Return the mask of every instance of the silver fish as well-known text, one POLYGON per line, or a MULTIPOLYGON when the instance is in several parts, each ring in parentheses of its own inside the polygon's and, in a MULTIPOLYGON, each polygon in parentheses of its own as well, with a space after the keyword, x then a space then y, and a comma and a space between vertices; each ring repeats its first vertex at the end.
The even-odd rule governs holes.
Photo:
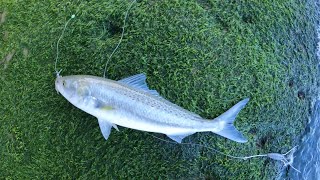
POLYGON ((99 125, 102 133, 105 139, 109 137, 112 127, 118 130, 117 125, 138 130, 165 134, 170 138, 181 144, 182 139, 189 135, 199 132, 206 132, 210 131, 237 142, 243 143, 247 141, 241 133, 234 127, 233 123, 237 115, 249 100, 248 98, 239 102, 230 109, 218 117, 213 120, 205 119, 196 114, 186 110, 170 102, 159 95, 157 91, 149 89, 146 83, 146 76, 143 74, 139 74, 117 81, 99 77, 86 75, 58 76, 55 82, 55 88, 60 93, 71 103, 78 108, 98 118, 99 125))

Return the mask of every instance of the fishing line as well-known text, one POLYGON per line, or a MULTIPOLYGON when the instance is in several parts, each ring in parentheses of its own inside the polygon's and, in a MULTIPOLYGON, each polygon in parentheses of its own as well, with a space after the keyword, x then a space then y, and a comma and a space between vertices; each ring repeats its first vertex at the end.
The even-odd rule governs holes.
POLYGON ((120 45, 122 41, 124 35, 126 22, 129 12, 129 11, 133 5, 136 1, 137 0, 133 0, 130 4, 125 14, 125 19, 124 17, 122 31, 120 39, 117 45, 113 51, 108 58, 108 59, 105 65, 103 76, 105 78, 107 67, 108 64, 113 55, 120 45))
MULTIPOLYGON (((123 23, 122 31, 120 39, 118 43, 113 51, 108 58, 107 62, 106 62, 104 70, 103 77, 105 77, 107 68, 107 66, 113 55, 119 47, 123 39, 124 35, 126 22, 129 12, 129 11, 133 5, 136 1, 137 0, 133 0, 130 4, 125 14, 125 17, 123 23)), ((56 47, 56 55, 54 67, 55 72, 57 76, 60 76, 60 71, 61 73, 62 69, 58 71, 57 66, 59 55, 59 44, 61 40, 62 39, 68 24, 69 24, 70 21, 75 18, 75 14, 73 14, 68 20, 65 24, 62 32, 57 42, 56 47)), ((78 9, 76 13, 80 10, 78 9)))
POLYGON ((57 67, 57 66, 59 55, 59 44, 62 38, 67 27, 67 26, 71 20, 75 18, 75 14, 77 14, 78 13, 80 9, 78 8, 81 6, 78 6, 76 13, 71 16, 65 24, 62 32, 57 42, 56 47, 56 55, 54 68, 55 70, 56 76, 59 77, 62 70, 61 68, 58 72, 57 67))
POLYGON ((61 73, 62 69, 58 71, 57 69, 57 65, 59 56, 59 44, 63 36, 67 26, 72 19, 75 18, 75 14, 73 14, 66 23, 65 22, 64 28, 57 42, 56 47, 56 53, 55 66, 54 66, 57 77, 60 76, 60 71, 61 73))
MULTIPOLYGON (((226 156, 230 158, 245 160, 258 157, 266 157, 283 162, 285 167, 289 165, 291 167, 295 170, 300 173, 300 171, 294 167, 292 166, 293 160, 293 151, 296 147, 296 146, 287 152, 283 154, 277 153, 271 153, 263 154, 248 156, 235 156, 227 154, 215 149, 205 145, 194 143, 187 143, 183 142, 179 143, 172 141, 166 140, 158 137, 148 133, 147 134, 159 140, 169 143, 173 144, 186 145, 196 146, 208 149, 220 154, 226 156), (289 155, 289 157, 286 156, 289 155)), ((121 36, 119 41, 115 48, 110 55, 105 65, 103 76, 105 79, 106 69, 107 71, 107 66, 113 55, 119 47, 122 41, 124 35, 126 22, 129 12, 136 0, 133 0, 130 4, 125 14, 125 17, 123 21, 123 24, 121 36)), ((61 73, 62 69, 58 71, 57 69, 57 65, 59 56, 59 44, 70 21, 75 18, 75 14, 73 14, 68 20, 65 24, 62 32, 57 42, 56 47, 56 55, 54 68, 56 73, 57 77, 60 76, 60 71, 61 73)))
POLYGON ((292 165, 293 161, 293 153, 297 146, 294 147, 287 152, 283 154, 277 153, 271 153, 263 154, 248 156, 235 156, 227 154, 224 153, 220 151, 205 145, 194 143, 188 143, 182 142, 180 143, 173 141, 166 140, 156 136, 149 133, 146 133, 149 135, 157 139, 168 143, 182 145, 193 145, 211 150, 219 154, 226 156, 230 158, 245 160, 258 157, 266 157, 271 158, 271 159, 280 161, 284 163, 284 167, 288 166, 288 165, 298 172, 301 173, 301 172, 292 165), (287 157, 288 156, 290 157, 287 157))

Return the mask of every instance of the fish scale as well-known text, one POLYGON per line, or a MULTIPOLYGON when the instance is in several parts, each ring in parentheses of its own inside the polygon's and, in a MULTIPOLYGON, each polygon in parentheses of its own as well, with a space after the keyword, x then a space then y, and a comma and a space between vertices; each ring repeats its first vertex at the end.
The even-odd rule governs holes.
POLYGON ((111 103, 115 106, 123 106, 120 108, 127 108, 128 111, 135 109, 133 104, 129 107, 124 105, 128 102, 135 104, 142 104, 136 114, 142 114, 141 111, 147 111, 150 109, 154 109, 159 113, 170 114, 176 117, 172 118, 171 123, 175 119, 181 117, 191 120, 195 120, 198 121, 203 119, 198 115, 188 111, 162 98, 154 96, 152 96, 145 92, 134 89, 129 86, 124 86, 120 84, 116 81, 106 81, 106 83, 99 85, 92 85, 90 88, 96 98, 105 99, 110 99, 110 94, 108 97, 108 93, 114 94, 113 97, 123 97, 116 100, 111 103), (120 103, 120 99, 124 101, 120 103))
POLYGON ((203 119, 198 115, 183 108, 163 98, 154 90, 150 90, 146 83, 146 76, 143 74, 139 74, 117 81, 99 77, 86 75, 63 76, 58 76, 55 83, 57 91, 61 93, 68 101, 80 109, 98 118, 100 129, 106 140, 109 137, 112 127, 118 129, 117 125, 138 130, 161 133, 165 134, 172 139, 180 143, 183 138, 197 132, 205 132, 210 131, 232 140, 239 142, 244 142, 248 141, 243 136, 233 125, 234 120, 242 108, 246 105, 249 100, 248 98, 239 102, 223 114, 213 120, 203 119))

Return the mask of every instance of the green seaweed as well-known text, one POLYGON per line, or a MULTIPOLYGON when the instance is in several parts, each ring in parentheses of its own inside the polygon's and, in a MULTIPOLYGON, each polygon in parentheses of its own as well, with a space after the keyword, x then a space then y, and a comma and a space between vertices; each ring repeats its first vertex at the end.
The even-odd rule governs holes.
MULTIPOLYGON (((299 141, 299 135, 303 132, 309 116, 313 98, 317 96, 319 83, 316 56, 316 6, 310 1, 252 1, 170 0, 157 1, 149 0, 141 0, 135 3, 129 13, 123 41, 109 63, 107 77, 117 80, 127 76, 142 72, 146 73, 149 86, 159 91, 162 96, 175 103, 206 118, 212 119, 228 109, 237 102, 247 97, 251 98, 249 104, 241 111, 235 123, 237 127, 249 139, 248 143, 239 144, 210 133, 198 133, 184 140, 203 144, 230 154, 239 156, 271 152, 284 153, 299 141)), ((241 160, 231 159, 203 148, 192 146, 175 145, 160 141, 143 132, 120 127, 120 132, 113 131, 108 140, 104 141, 95 118, 74 107, 54 90, 54 60, 56 56, 56 44, 64 25, 71 15, 75 14, 76 18, 70 21, 59 47, 60 51, 58 68, 63 70, 61 75, 84 74, 102 76, 106 60, 118 42, 121 34, 124 14, 131 1, 116 0, 106 1, 46 1, 46 3, 28 0, 17 3, 5 0, 0 2, 0 11, 6 15, 0 24, 0 58, 5 58, 10 52, 15 52, 11 60, 0 64, 0 145, 0 176, 9 179, 77 178, 84 179, 108 178, 121 179, 135 178, 141 179, 270 179, 277 175, 281 163, 264 159, 241 160)))

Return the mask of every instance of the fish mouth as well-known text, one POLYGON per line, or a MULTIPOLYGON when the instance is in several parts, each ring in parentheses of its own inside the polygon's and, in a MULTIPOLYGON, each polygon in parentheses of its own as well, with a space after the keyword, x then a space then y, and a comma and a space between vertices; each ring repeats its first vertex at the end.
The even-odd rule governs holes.
POLYGON ((58 87, 55 88, 58 95, 60 94, 57 88, 58 87))
POLYGON ((59 85, 55 84, 55 89, 58 95, 59 93, 60 95, 59 90, 57 86, 59 85))
POLYGON ((58 76, 55 81, 55 89, 57 92, 57 94, 60 94, 59 87, 61 83, 60 84, 61 80, 60 80, 62 76, 58 76))

